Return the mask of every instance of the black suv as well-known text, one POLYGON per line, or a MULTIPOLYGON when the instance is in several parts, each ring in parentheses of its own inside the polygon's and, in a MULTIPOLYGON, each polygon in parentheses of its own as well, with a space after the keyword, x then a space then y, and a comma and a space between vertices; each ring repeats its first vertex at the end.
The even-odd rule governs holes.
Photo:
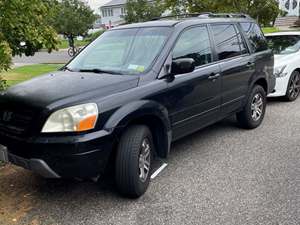
POLYGON ((106 32, 88 46, 77 56, 58 72, 41 76, 17 85, 0 94, 0 144, 7 147, 0 151, 0 159, 7 161, 33 171, 47 178, 73 177, 82 178, 93 178, 103 173, 109 164, 114 166, 116 184, 121 193, 131 197, 141 196, 148 187, 154 157, 168 158, 171 142, 234 114, 242 127, 249 129, 258 127, 264 118, 267 94, 273 91, 275 84, 273 73, 273 53, 268 48, 265 38, 256 22, 246 15, 200 14, 189 17, 170 19, 162 18, 148 22, 122 26, 106 32))

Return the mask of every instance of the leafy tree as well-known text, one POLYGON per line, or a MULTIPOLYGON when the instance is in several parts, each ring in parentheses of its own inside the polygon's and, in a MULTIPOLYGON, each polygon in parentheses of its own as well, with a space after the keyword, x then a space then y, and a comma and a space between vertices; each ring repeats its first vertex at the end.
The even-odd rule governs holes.
MULTIPOLYGON (((9 68, 12 56, 25 54, 26 55, 32 55, 43 47, 47 48, 49 52, 54 49, 58 43, 58 39, 55 30, 50 26, 48 24, 46 20, 49 9, 48 7, 47 0, 0 0, 0 72, 9 68)), ((3 89, 3 80, 0 84, 0 89, 3 89)))
POLYGON ((191 13, 196 12, 209 12, 232 13, 244 13, 248 14, 259 21, 260 24, 265 25, 270 25, 270 23, 274 21, 280 12, 277 0, 263 0, 265 1, 259 0, 165 0, 165 7, 171 9, 174 14, 184 13, 187 12, 191 13))
POLYGON ((162 2, 163 1, 159 1, 149 2, 146 0, 128 0, 126 6, 126 14, 124 18, 125 18, 126 23, 131 23, 148 21, 156 17, 159 17, 164 12, 164 8, 162 2))
POLYGON ((97 17, 93 12, 93 11, 89 6, 85 5, 82 1, 78 0, 61 0, 53 7, 52 14, 50 21, 49 21, 58 33, 65 35, 69 40, 71 47, 74 42, 74 38, 78 36, 85 36, 90 28, 92 28, 93 23, 96 21, 97 17))

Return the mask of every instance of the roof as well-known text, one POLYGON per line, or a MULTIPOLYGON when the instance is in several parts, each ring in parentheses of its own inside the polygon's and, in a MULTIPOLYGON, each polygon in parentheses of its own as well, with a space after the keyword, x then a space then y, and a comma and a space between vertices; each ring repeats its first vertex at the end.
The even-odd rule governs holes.
POLYGON ((300 32, 298 31, 290 31, 288 32, 276 32, 267 34, 264 36, 281 36, 296 35, 300 35, 300 32))
POLYGON ((128 0, 112 0, 110 1, 102 6, 101 5, 101 9, 103 7, 107 7, 119 5, 125 5, 127 1, 128 0))
POLYGON ((217 23, 224 22, 238 22, 253 21, 252 19, 248 18, 203 18, 191 17, 193 18, 178 19, 180 20, 172 19, 167 19, 150 21, 146 22, 123 25, 114 28, 112 28, 116 30, 119 29, 135 28, 144 27, 150 27, 161 26, 170 27, 174 26, 178 24, 186 25, 187 26, 197 24, 217 23))

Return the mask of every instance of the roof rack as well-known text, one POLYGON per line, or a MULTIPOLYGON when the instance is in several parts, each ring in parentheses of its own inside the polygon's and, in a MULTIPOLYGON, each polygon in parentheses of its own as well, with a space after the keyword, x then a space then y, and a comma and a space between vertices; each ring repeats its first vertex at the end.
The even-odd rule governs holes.
POLYGON ((176 19, 185 18, 251 18, 249 15, 241 13, 219 13, 205 12, 201 12, 203 13, 198 13, 182 14, 166 16, 153 18, 152 21, 165 19, 172 18, 176 19))

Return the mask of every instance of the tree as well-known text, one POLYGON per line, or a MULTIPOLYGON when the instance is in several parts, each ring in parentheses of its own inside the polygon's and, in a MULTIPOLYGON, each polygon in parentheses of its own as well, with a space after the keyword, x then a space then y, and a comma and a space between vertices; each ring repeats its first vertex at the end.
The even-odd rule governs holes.
POLYGON ((259 0, 165 0, 165 7, 172 10, 173 13, 176 14, 188 12, 188 13, 201 12, 239 13, 244 13, 248 14, 254 18, 257 19, 260 24, 265 25, 270 25, 271 22, 273 22, 280 12, 278 2, 275 0, 263 0, 265 1, 259 0))
POLYGON ((78 0, 62 0, 59 2, 57 2, 56 6, 53 6, 52 15, 50 20, 50 24, 55 28, 57 32, 66 36, 69 40, 70 44, 74 43, 74 38, 78 36, 85 36, 90 28, 92 28, 94 22, 96 21, 97 17, 93 12, 93 11, 89 6, 85 5, 82 1, 78 0))
MULTIPOLYGON (((49 10, 47 0, 0 0, 0 72, 10 68, 12 56, 25 54, 26 55, 32 55, 43 47, 47 48, 49 52, 56 48, 58 41, 57 35, 54 29, 48 25, 46 18, 49 10)), ((4 81, 0 79, 0 90, 4 89, 3 88, 4 81)))
POLYGON ((164 12, 164 8, 162 3, 161 2, 163 1, 158 1, 150 2, 146 0, 128 0, 126 4, 126 12, 125 19, 126 23, 131 23, 148 21, 156 17, 159 17, 164 12))

